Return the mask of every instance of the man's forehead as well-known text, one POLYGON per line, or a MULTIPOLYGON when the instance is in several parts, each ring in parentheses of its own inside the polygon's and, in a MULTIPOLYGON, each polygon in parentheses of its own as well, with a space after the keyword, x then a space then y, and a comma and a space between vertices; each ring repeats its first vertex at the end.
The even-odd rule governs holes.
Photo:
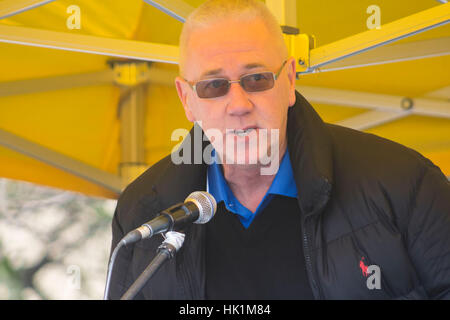
POLYGON ((261 23, 247 24, 249 22, 243 22, 245 26, 239 22, 230 24, 218 23, 208 28, 191 31, 189 41, 185 49, 185 70, 191 70, 191 77, 198 79, 208 77, 223 75, 227 72, 234 73, 243 73, 251 71, 253 69, 268 69, 278 63, 279 53, 274 45, 274 41, 273 36, 267 33, 261 23))
POLYGON ((228 73, 236 76, 254 70, 262 69, 266 70, 271 69, 274 65, 278 63, 279 56, 274 48, 266 46, 261 43, 251 41, 245 42, 235 41, 225 42, 221 45, 215 42, 204 46, 191 46, 188 51, 186 62, 187 67, 193 71, 192 77, 200 78, 224 75, 228 73))
MULTIPOLYGON (((254 69, 268 69, 268 67, 266 64, 258 62, 250 62, 252 63, 247 63, 241 66, 240 68, 244 71, 250 71, 254 69)), ((209 69, 201 73, 200 78, 222 75, 222 74, 226 73, 226 70, 222 68, 216 68, 214 69, 209 69)))

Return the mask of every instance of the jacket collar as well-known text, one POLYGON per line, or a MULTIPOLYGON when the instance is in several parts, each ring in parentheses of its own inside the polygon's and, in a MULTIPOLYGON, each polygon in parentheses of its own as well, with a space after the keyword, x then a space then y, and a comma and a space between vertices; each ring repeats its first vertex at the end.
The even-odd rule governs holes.
POLYGON ((174 203, 183 202, 190 193, 197 191, 206 190, 206 183, 207 165, 204 161, 203 157, 203 153, 210 143, 200 127, 196 123, 182 142, 179 148, 166 159, 167 166, 161 173, 154 186, 157 190, 159 204, 161 208, 171 207, 174 203), (184 159, 180 164, 176 163, 180 158, 184 159), (176 153, 176 159, 173 157, 176 153))
POLYGON ((333 181, 333 164, 331 138, 327 128, 322 120, 309 103, 300 93, 296 92, 296 103, 288 110, 288 123, 287 127, 288 145, 294 174, 299 196, 299 204, 305 215, 308 215, 319 212, 325 206, 329 199, 331 192, 333 181))
MULTIPOLYGON (((289 108, 287 130, 288 147, 293 171, 298 191, 298 201, 303 213, 307 216, 320 211, 326 204, 331 193, 333 172, 331 140, 327 129, 323 121, 308 102, 300 93, 296 92, 296 103, 289 108)), ((171 162, 164 178, 168 183, 163 183, 158 187, 160 196, 167 195, 162 199, 162 207, 170 206, 177 201, 183 201, 189 193, 198 190, 206 190, 207 165, 204 161, 203 156, 205 149, 209 148, 206 153, 213 148, 200 127, 196 123, 175 153, 183 156, 188 163, 176 165, 171 162), (190 154, 183 155, 183 152, 189 150, 190 154), (176 181, 176 187, 172 181, 176 181)))

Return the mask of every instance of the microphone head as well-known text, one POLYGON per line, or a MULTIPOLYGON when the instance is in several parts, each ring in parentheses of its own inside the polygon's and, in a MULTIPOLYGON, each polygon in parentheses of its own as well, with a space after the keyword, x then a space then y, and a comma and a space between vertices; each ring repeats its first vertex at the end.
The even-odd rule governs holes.
POLYGON ((211 220, 215 213, 217 209, 217 205, 216 201, 213 196, 209 193, 204 191, 195 191, 188 196, 185 200, 185 202, 194 202, 197 206, 199 210, 199 217, 194 223, 198 224, 202 224, 206 223, 211 220))

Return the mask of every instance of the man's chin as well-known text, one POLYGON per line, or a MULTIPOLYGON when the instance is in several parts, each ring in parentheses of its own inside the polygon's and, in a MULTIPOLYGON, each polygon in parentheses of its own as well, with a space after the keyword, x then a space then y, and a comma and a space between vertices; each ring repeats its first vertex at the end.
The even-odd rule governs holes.
POLYGON ((257 148, 253 149, 246 148, 245 150, 238 150, 234 154, 233 152, 227 153, 220 159, 225 159, 224 164, 234 165, 258 166, 263 166, 267 165, 271 161, 270 150, 261 152, 257 148))
POLYGON ((260 153, 256 152, 259 150, 246 149, 245 151, 237 152, 236 154, 232 153, 226 153, 217 159, 219 163, 228 166, 233 166, 233 168, 243 169, 250 170, 258 169, 261 175, 272 175, 278 173, 279 163, 279 154, 271 154, 271 150, 270 146, 266 152, 260 153))

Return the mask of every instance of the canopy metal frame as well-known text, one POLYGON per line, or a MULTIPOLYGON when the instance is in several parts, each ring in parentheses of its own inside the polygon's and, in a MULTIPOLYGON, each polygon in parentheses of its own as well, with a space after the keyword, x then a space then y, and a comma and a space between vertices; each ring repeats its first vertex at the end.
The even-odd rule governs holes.
POLYGON ((98 185, 118 194, 122 191, 122 183, 120 177, 109 173, 88 165, 80 161, 63 154, 55 151, 11 133, 4 130, 0 129, 0 145, 50 165, 77 176, 90 182, 98 185))
POLYGON ((0 19, 2 19, 21 13, 26 11, 47 4, 56 0, 4 0, 0 2, 0 19))
POLYGON ((169 15, 179 21, 183 23, 185 22, 186 18, 195 8, 194 8, 183 1, 179 0, 142 0, 145 2, 153 6, 163 12, 169 15))

